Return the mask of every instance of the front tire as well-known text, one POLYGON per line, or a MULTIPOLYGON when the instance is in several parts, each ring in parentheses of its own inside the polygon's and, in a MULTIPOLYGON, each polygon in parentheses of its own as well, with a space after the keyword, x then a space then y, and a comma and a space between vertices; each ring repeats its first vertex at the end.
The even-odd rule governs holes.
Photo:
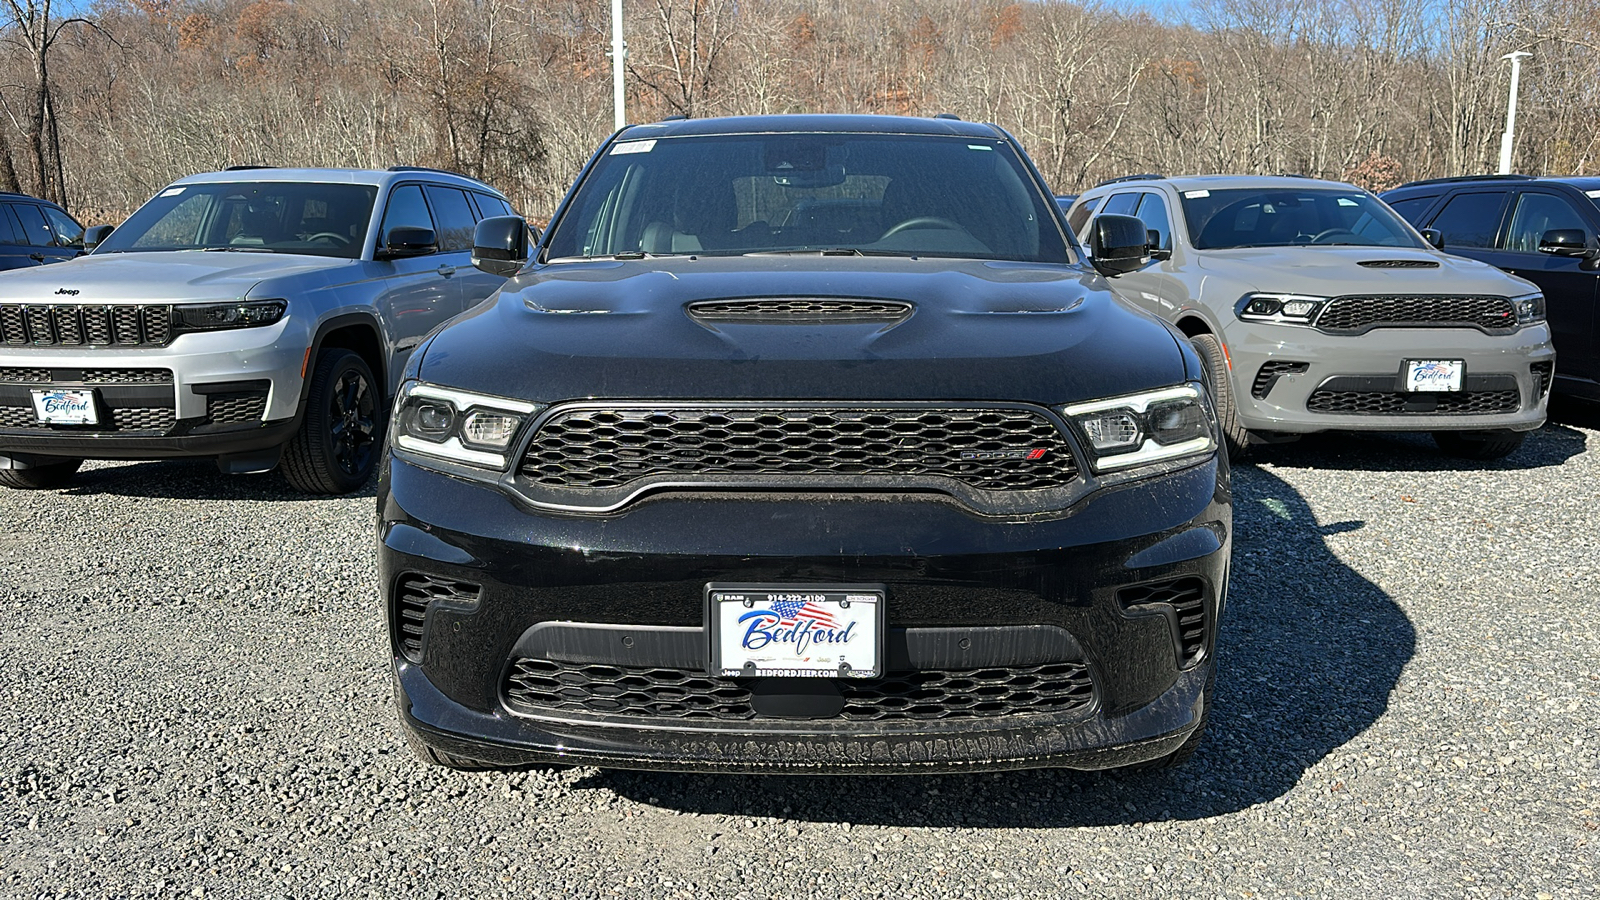
POLYGON ((0 485, 16 489, 46 489, 64 486, 72 479, 84 461, 80 459, 68 459, 52 463, 31 466, 23 469, 0 469, 0 485))
POLYGON ((311 379, 300 428, 287 445, 282 460, 282 472, 293 488, 312 494, 342 494, 358 490, 368 482, 376 464, 381 437, 383 412, 376 383, 368 364, 357 354, 349 350, 331 349, 319 353, 311 379))
POLYGON ((1442 431, 1433 433, 1433 439, 1442 452, 1448 455, 1469 460, 1488 461, 1504 458, 1519 449, 1525 438, 1525 434, 1521 432, 1493 431, 1483 432, 1464 432, 1442 431))
POLYGON ((1209 333, 1192 336, 1191 342, 1200 356, 1211 392, 1213 405, 1230 458, 1236 461, 1247 458, 1250 451, 1249 433, 1237 420, 1236 405, 1227 358, 1218 339, 1209 333))

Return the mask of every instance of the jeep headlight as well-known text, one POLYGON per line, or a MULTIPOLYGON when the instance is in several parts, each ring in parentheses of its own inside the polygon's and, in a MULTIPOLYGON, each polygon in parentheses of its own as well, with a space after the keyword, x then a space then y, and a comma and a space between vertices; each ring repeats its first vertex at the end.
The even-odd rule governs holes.
POLYGON ((1328 298, 1293 294, 1254 293, 1245 295, 1239 302, 1236 312, 1239 318, 1248 321, 1306 325, 1312 324, 1328 298))
POLYGON ((408 381, 402 387, 396 403, 391 444, 407 451, 480 468, 504 470, 507 464, 507 453, 521 425, 544 407, 538 404, 447 388, 418 381, 408 381))
POLYGON ((179 305, 174 307, 176 331, 204 331, 256 327, 274 324, 282 318, 288 304, 283 300, 273 300, 179 305))
POLYGON ((1541 292, 1535 292, 1510 299, 1519 325, 1525 325, 1545 321, 1545 298, 1541 292))
POLYGON ((1069 405, 1059 410, 1073 425, 1091 456, 1094 469, 1101 472, 1207 454, 1217 449, 1214 418, 1206 392, 1199 384, 1191 383, 1178 386, 1116 398, 1069 405))

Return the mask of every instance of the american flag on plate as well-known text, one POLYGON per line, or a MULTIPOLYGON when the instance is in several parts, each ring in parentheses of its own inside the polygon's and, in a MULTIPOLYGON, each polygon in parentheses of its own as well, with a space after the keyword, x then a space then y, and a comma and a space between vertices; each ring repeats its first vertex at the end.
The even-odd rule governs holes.
POLYGON ((782 600, 771 604, 771 610, 782 618, 781 624, 798 623, 808 620, 822 627, 838 627, 835 618, 823 605, 801 600, 782 600))

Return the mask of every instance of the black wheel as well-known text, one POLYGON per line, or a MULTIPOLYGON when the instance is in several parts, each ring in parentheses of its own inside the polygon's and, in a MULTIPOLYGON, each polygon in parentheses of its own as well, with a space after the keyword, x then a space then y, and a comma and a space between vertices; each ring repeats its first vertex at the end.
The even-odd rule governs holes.
POLYGON ((57 462, 32 466, 25 469, 0 469, 0 485, 17 489, 45 489, 63 486, 71 480, 83 463, 83 459, 67 459, 57 462))
POLYGON ((1443 452, 1451 456, 1472 460, 1486 461, 1504 458, 1518 449, 1524 441, 1525 434, 1521 432, 1498 431, 1476 432, 1460 432, 1442 431, 1433 433, 1434 441, 1443 452))
POLYGON ((1244 460, 1250 453, 1249 433, 1238 421, 1229 367, 1220 342, 1211 334, 1199 334, 1190 339, 1201 358, 1212 395, 1213 405, 1231 460, 1244 460))
POLYGON ((300 427, 285 449, 281 468, 290 485, 303 492, 320 494, 342 494, 359 489, 370 479, 378 456, 383 414, 378 389, 370 369, 360 356, 349 350, 331 349, 318 354, 300 427))

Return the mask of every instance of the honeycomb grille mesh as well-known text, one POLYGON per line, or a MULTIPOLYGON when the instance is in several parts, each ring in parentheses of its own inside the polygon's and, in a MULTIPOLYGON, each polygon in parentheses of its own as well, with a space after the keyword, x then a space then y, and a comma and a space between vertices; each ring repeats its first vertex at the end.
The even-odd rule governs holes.
POLYGON ((102 368, 83 370, 81 382, 88 384, 139 384, 172 383, 174 378, 170 369, 118 369, 102 368))
POLYGON ((48 369, 40 368, 0 368, 0 382, 9 383, 49 383, 52 375, 48 369))
POLYGON ((1553 377, 1554 362, 1548 360, 1530 363, 1530 372, 1534 377, 1537 384, 1537 396, 1541 398, 1549 391, 1553 377))
POLYGON ((765 409, 657 407, 561 410, 542 424, 521 464, 520 473, 539 486, 590 489, 616 487, 644 477, 874 475, 949 478, 983 491, 1009 491, 1059 487, 1075 479, 1078 467, 1056 426, 1037 412, 1002 409, 847 409, 841 408, 765 409), (1038 458, 963 458, 963 454, 1031 454, 1038 458))
POLYGON ((1310 366, 1304 362, 1278 361, 1270 361, 1262 365, 1253 382, 1251 392, 1252 396, 1258 399, 1264 399, 1269 393, 1276 380, 1283 375, 1305 373, 1310 366))
POLYGON ((1206 585, 1202 579, 1191 576, 1171 581, 1125 588, 1118 592, 1118 599, 1123 609, 1161 605, 1171 607, 1176 614, 1180 649, 1180 665, 1186 667, 1193 665, 1203 654, 1207 638, 1206 585))
POLYGON ((0 304, 0 338, 7 344, 70 346, 88 345, 165 346, 171 339, 171 306, 167 304, 145 305, 124 304, 96 305, 0 304))
POLYGON ((421 662, 423 637, 429 608, 435 601, 464 606, 477 605, 481 595, 481 585, 418 573, 406 573, 398 580, 394 596, 394 626, 402 653, 412 662, 421 662))
POLYGON ((1504 297, 1476 296, 1395 295, 1391 296, 1345 296, 1332 299, 1316 320, 1316 328, 1326 332, 1354 334, 1385 326, 1415 327, 1420 326, 1475 327, 1490 332, 1508 332, 1518 327, 1515 312, 1510 301, 1504 297))
POLYGON ((40 423, 31 407, 0 406, 0 428, 19 430, 49 430, 60 427, 72 428, 74 432, 152 432, 163 433, 173 428, 176 422, 175 411, 169 407, 149 407, 115 408, 111 410, 109 422, 102 410, 99 423, 92 425, 54 426, 40 423))
POLYGON ((1431 394, 1395 392, 1318 390, 1308 398, 1307 407, 1312 412, 1355 415, 1464 415, 1513 412, 1519 408, 1520 396, 1517 390, 1452 392, 1431 394))
MULTIPOLYGON (((513 661, 505 687, 507 702, 514 709, 535 714, 565 711, 643 718, 703 720, 743 720, 759 718, 747 681, 673 668, 588 664, 524 658, 513 661)), ((852 721, 881 721, 991 718, 1040 713, 1062 713, 1086 707, 1093 701, 1093 684, 1086 667, 1076 661, 1027 666, 892 673, 882 678, 840 681, 845 706, 836 718, 852 721)))
POLYGON ((267 398, 266 391, 245 391, 243 392, 213 393, 207 395, 207 419, 216 424, 254 421, 260 420, 265 409, 267 398))

